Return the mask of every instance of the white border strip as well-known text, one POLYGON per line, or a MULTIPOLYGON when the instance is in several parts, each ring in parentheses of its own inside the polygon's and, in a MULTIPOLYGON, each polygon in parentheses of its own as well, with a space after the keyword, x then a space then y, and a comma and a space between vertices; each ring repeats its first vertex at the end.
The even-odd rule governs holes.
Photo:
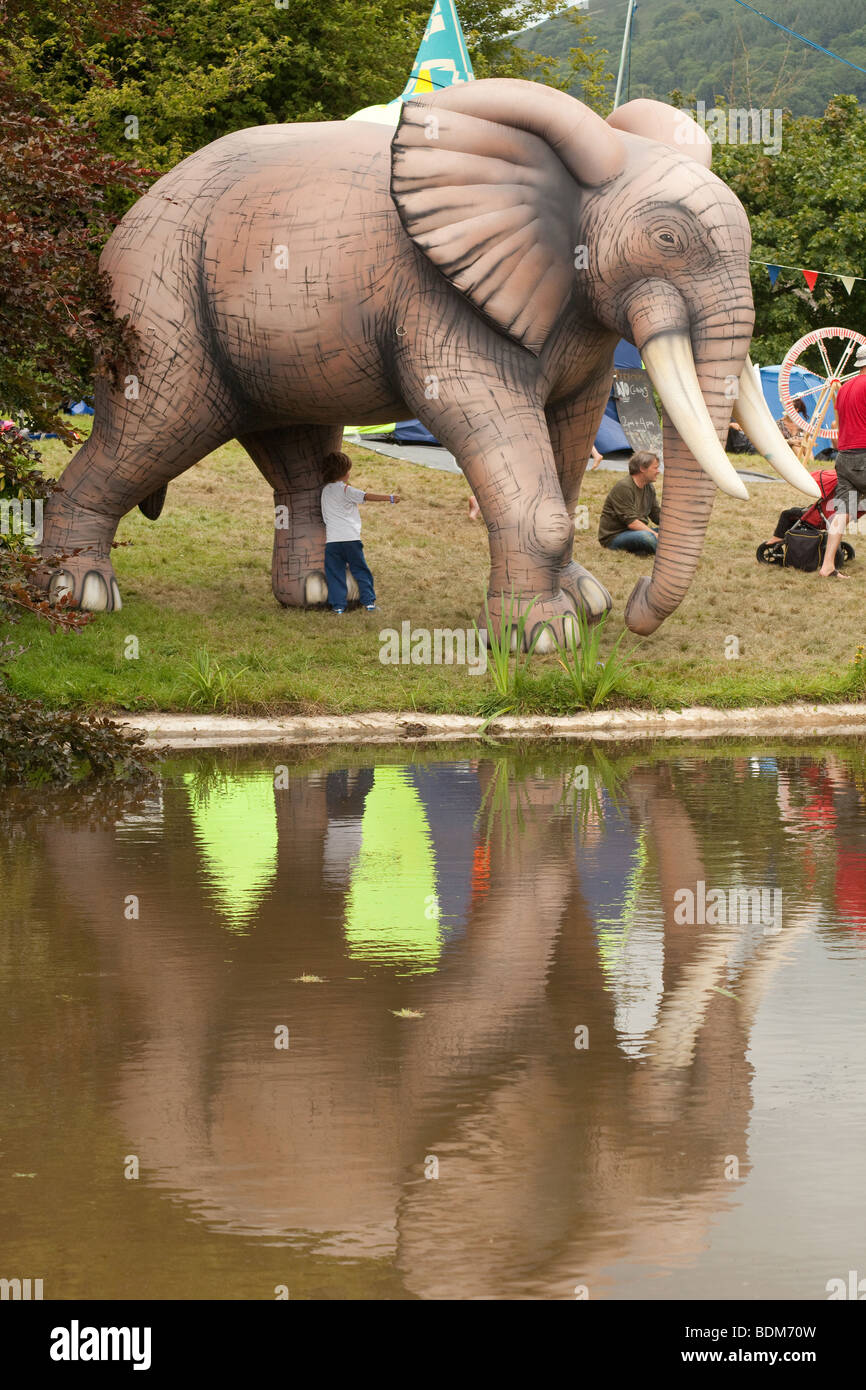
MULTIPOLYGON (((560 717, 531 716, 523 717, 501 716, 490 723, 485 732, 490 739, 569 738, 605 741, 676 737, 705 738, 724 736, 818 736, 828 734, 866 737, 866 702, 831 705, 790 705, 725 710, 699 706, 680 711, 624 710, 603 711, 560 717)), ((456 741, 481 737, 484 723, 480 717, 373 712, 358 715, 332 716, 241 717, 166 713, 129 717, 115 716, 116 724, 145 733, 148 746, 182 748, 291 743, 387 743, 456 741)))

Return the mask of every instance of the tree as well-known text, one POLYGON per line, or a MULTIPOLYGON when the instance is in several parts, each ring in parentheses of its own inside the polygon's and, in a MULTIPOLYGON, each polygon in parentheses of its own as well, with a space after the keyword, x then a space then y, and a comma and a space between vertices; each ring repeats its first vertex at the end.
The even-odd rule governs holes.
MULTIPOLYGON (((110 193, 140 193, 147 185, 150 175, 101 151, 92 132, 57 112, 23 85, 16 26, 28 19, 21 0, 4 0, 0 15, 4 25, 0 54, 0 281, 5 289, 0 302, 0 406, 31 430, 56 433, 71 443, 73 433, 58 411, 65 400, 89 390, 95 361, 97 371, 116 371, 135 354, 135 340, 128 326, 114 318, 109 286, 97 268, 99 252, 114 223, 107 204, 110 193)), ((28 606, 55 619, 70 622, 56 605, 46 605, 29 584, 32 567, 25 542, 9 534, 9 507, 4 508, 4 533, 0 533, 0 603, 8 613, 28 606)), ((43 500, 49 483, 38 470, 38 458, 15 429, 0 434, 0 504, 43 500)), ((106 0, 103 24, 138 21, 138 0, 106 0)), ((69 42, 74 44, 82 10, 71 0, 65 19, 69 42)))
MULTIPOLYGON (((65 396, 77 396, 90 385, 94 358, 98 370, 115 371, 136 349, 128 326, 114 318, 108 284, 98 271, 99 250, 114 224, 106 203, 110 191, 139 192, 150 179, 143 171, 101 152, 92 133, 58 113, 22 85, 16 26, 27 17, 19 0, 5 0, 0 9, 3 37, 0 43, 0 281, 5 289, 0 302, 0 406, 32 429, 74 437, 58 412, 65 396)), ((106 722, 46 711, 38 702, 20 699, 0 681, 0 780, 68 780, 83 773, 135 775, 144 770, 131 742, 106 722)), ((33 582, 38 559, 19 523, 29 509, 29 522, 53 485, 39 470, 39 457, 20 428, 8 428, 0 434, 0 667, 16 654, 7 629, 24 610, 46 619, 54 626, 72 631, 88 622, 88 615, 72 612, 62 600, 50 602, 33 582)), ((136 22, 140 7, 136 0, 105 0, 102 23, 136 22)), ((81 11, 74 0, 70 0, 65 20, 73 43, 81 11)))
MULTIPOLYGON (((364 106, 389 101, 403 89, 430 12, 431 0, 327 0, 279 0, 269 5, 257 0, 152 0, 147 9, 152 28, 144 35, 106 34, 81 20, 79 47, 64 44, 60 20, 35 15, 20 48, 19 65, 32 87, 57 107, 92 125, 102 148, 120 157, 135 157, 163 172, 193 151, 236 128, 275 122, 342 119, 364 106)), ((603 90, 603 56, 591 53, 584 15, 558 0, 461 0, 459 10, 476 76, 523 76, 565 87, 579 82, 593 101, 603 90), (564 15, 573 41, 570 53, 560 58, 516 46, 517 32, 541 16, 564 15)))
MULTIPOLYGON (((714 146, 713 169, 739 196, 749 216, 753 236, 752 257, 757 261, 864 276, 862 227, 866 218, 866 118, 854 96, 834 96, 821 117, 783 117, 780 153, 767 155, 760 144, 714 146)), ((798 270, 782 270, 773 288, 766 267, 753 263, 752 276, 756 315, 753 356, 764 363, 780 361, 795 340, 815 327, 835 325, 860 329, 866 320, 866 282, 857 279, 849 297, 840 280, 821 275, 811 293, 798 270)))

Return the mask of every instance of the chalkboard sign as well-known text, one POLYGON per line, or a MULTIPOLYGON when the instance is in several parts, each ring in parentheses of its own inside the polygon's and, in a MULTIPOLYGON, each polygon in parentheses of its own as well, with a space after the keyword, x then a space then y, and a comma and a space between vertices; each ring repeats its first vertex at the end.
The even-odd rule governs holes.
POLYGON ((651 382, 646 370, 617 368, 614 375, 613 390, 617 411, 622 428, 633 450, 648 450, 656 454, 662 461, 662 434, 653 398, 651 382))

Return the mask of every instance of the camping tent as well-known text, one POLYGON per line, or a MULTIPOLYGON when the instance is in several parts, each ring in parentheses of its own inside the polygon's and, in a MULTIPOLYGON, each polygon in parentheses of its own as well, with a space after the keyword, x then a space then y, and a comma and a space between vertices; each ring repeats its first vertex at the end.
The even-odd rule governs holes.
MULTIPOLYGON (((765 400, 775 420, 779 419, 784 412, 779 393, 778 382, 781 364, 759 368, 761 385, 765 400)), ((818 387, 822 384, 821 378, 809 372, 794 367, 790 373, 790 391, 793 399, 810 389, 812 393, 805 401, 806 406, 813 409, 818 397, 813 388, 818 387)), ((819 437, 813 450, 813 458, 833 448, 832 441, 819 437)), ((824 418, 827 426, 836 424, 834 411, 824 418)))
MULTIPOLYGON (((594 445, 603 456, 621 452, 631 453, 635 449, 650 447, 661 451, 660 431, 655 424, 656 417, 647 375, 641 368, 641 359, 636 347, 625 340, 619 340, 614 355, 615 379, 594 445), (654 425, 659 438, 646 438, 641 426, 640 416, 635 413, 636 398, 618 394, 618 382, 642 383, 645 392, 644 413, 649 415, 651 429, 654 425)), ((439 443, 419 420, 412 420, 362 428, 358 433, 372 439, 384 439, 396 443, 435 445, 439 443)))
MULTIPOLYGON (((616 394, 612 385, 607 405, 599 427, 595 442, 596 449, 604 456, 623 451, 632 453, 632 447, 629 443, 620 421, 616 394)), ((641 358, 635 346, 622 338, 616 346, 614 354, 614 369, 641 369, 641 358)))

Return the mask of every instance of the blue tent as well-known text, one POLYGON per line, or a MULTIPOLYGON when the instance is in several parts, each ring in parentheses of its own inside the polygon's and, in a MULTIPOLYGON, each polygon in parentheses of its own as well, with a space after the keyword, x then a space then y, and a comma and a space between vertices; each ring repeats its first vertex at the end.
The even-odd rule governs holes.
MULTIPOLYGON (((784 412, 779 393, 778 382, 782 364, 760 368, 761 384, 765 400, 775 420, 779 419, 784 412)), ((791 370, 789 388, 793 399, 806 391, 821 385, 822 379, 809 372, 795 368, 791 370)), ((833 441, 819 437, 812 452, 814 457, 833 447, 833 441)), ((817 402, 818 396, 814 389, 812 394, 806 397, 805 403, 811 410, 817 402)), ((836 424, 835 411, 828 411, 825 422, 828 427, 836 424)))
MULTIPOLYGON (((613 386, 596 436, 595 447, 603 456, 623 451, 631 454, 633 451, 620 423, 613 386)), ((616 346, 614 354, 614 367, 621 369, 640 369, 642 365, 640 355, 635 346, 622 338, 616 346)))
POLYGON ((391 433, 395 443, 400 443, 438 446, 438 442, 432 434, 418 419, 396 423, 391 433))
MULTIPOLYGON (((620 424, 613 389, 596 437, 595 446, 604 455, 620 451, 633 452, 620 424)), ((383 429, 383 435, 397 443, 408 443, 430 445, 437 445, 438 441, 417 419, 398 423, 392 427, 383 429)), ((620 340, 614 352, 614 366, 621 369, 642 368, 640 354, 634 345, 624 340, 620 340)), ((379 436, 366 430, 367 437, 374 438, 379 436)))

